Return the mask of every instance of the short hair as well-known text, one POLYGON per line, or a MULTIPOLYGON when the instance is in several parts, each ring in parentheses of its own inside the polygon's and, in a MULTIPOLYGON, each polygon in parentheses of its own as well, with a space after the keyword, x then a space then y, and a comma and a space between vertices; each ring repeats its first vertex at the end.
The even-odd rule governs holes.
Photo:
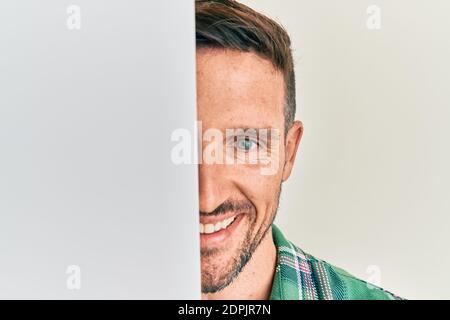
POLYGON ((229 49, 247 52, 253 52, 272 62, 273 66, 283 74, 285 83, 285 104, 284 108, 285 128, 285 133, 289 130, 294 121, 296 106, 295 74, 290 37, 284 28, 278 23, 264 15, 234 0, 196 0, 196 40, 197 48, 208 48, 229 49))

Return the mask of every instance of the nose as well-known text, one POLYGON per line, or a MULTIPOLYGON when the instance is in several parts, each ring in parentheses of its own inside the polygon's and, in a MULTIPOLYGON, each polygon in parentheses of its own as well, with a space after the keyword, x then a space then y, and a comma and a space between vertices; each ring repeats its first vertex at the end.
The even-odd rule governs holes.
POLYGON ((201 212, 211 212, 229 198, 231 193, 231 188, 224 171, 224 165, 218 164, 199 164, 199 206, 201 212))

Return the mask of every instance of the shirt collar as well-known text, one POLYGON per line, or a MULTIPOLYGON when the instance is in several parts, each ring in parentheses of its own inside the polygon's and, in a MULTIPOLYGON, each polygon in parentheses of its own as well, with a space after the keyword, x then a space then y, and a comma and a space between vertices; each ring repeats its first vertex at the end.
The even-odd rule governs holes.
POLYGON ((272 233, 273 239, 277 252, 277 261, 275 273, 270 296, 270 300, 290 300, 317 299, 318 295, 317 289, 313 281, 312 268, 308 255, 285 238, 283 234, 277 226, 272 224, 272 233))

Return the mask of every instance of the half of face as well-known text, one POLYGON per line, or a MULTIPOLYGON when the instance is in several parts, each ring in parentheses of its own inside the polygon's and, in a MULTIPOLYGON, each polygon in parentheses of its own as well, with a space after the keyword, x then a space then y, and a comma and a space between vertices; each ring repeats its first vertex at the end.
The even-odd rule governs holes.
POLYGON ((211 150, 223 150, 225 160, 221 163, 216 161, 204 161, 199 166, 199 178, 202 284, 203 292, 216 292, 228 286, 239 274, 245 266, 271 226, 277 209, 285 162, 284 110, 285 102, 285 87, 283 75, 268 61, 254 53, 214 49, 197 49, 197 86, 198 120, 201 121, 202 131, 215 130, 224 134, 215 138, 206 139, 201 143, 206 157, 211 150), (230 161, 230 148, 236 152, 231 156, 235 161, 230 161), (269 164, 272 169, 264 173, 263 168, 267 168, 269 164), (257 158, 256 162, 245 161, 253 157, 257 158), (227 131, 234 131, 234 136, 227 135, 227 131))

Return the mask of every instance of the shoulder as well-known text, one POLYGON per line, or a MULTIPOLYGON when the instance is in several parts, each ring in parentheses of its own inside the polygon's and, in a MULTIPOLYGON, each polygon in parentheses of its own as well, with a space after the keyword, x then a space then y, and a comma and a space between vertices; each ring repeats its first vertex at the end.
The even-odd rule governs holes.
POLYGON ((346 271, 331 264, 323 260, 319 259, 304 251, 288 240, 284 236, 276 226, 273 226, 273 232, 274 240, 277 250, 277 266, 272 293, 272 297, 279 299, 312 299, 335 300, 390 300, 401 299, 393 294, 356 277, 346 271))
POLYGON ((376 286, 354 276, 348 272, 325 261, 312 256, 310 254, 306 254, 311 266, 312 273, 313 273, 319 287, 328 292, 331 298, 335 300, 396 300, 401 298, 377 286, 376 286))

